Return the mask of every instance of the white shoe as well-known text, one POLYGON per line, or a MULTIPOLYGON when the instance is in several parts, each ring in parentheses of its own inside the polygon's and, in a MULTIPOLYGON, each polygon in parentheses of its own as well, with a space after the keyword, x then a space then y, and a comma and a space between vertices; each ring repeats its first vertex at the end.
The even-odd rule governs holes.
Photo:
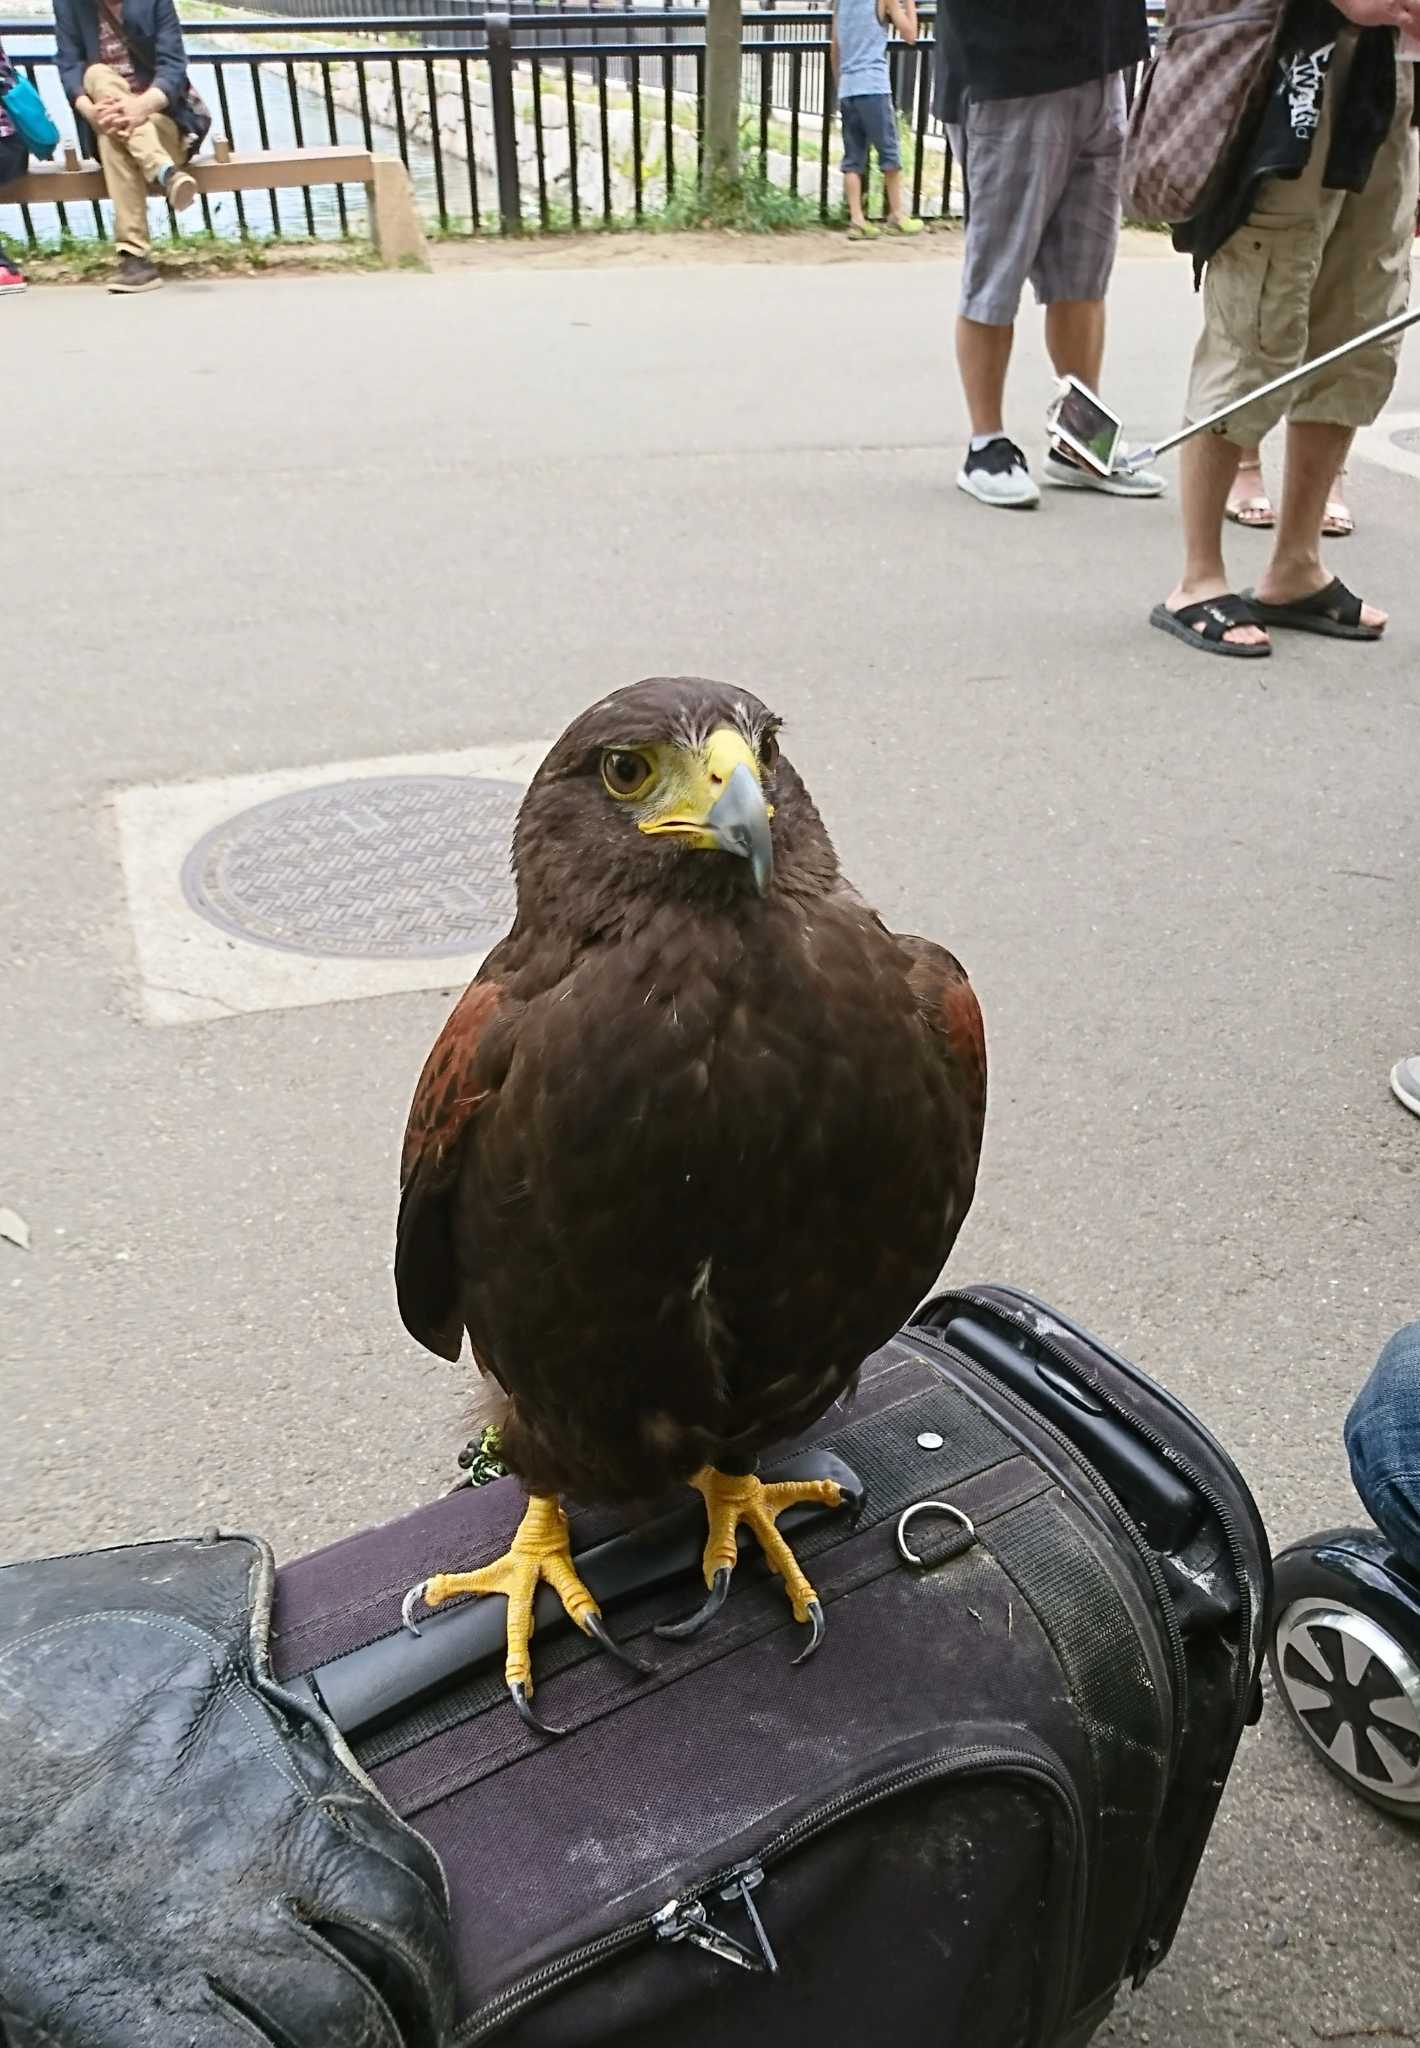
POLYGON ((1151 498, 1162 494, 1166 488, 1166 479, 1160 474, 1146 470, 1131 472, 1115 468, 1106 477, 1071 455, 1065 455, 1053 446, 1047 451, 1043 473, 1046 482, 1057 487, 1095 491, 1122 497, 1151 498))
POLYGON ((1399 1061, 1392 1070, 1390 1078, 1393 1091, 1399 1101, 1416 1115, 1420 1117, 1420 1056, 1412 1056, 1399 1061))
POLYGON ((1028 509, 1039 505, 1040 491, 1029 471, 1023 451, 1004 435, 998 435, 978 450, 969 447, 963 466, 956 479, 958 487, 984 504, 1011 509, 1028 509))

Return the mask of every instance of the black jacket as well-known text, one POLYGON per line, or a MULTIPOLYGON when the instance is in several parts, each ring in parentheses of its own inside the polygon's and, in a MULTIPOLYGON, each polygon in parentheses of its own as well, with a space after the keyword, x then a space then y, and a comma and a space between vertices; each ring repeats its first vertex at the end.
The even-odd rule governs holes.
MULTIPOLYGON (((189 154, 199 146, 211 123, 204 107, 190 102, 185 48, 173 0, 122 0, 121 19, 134 67, 143 88, 155 84, 167 97, 167 112, 181 130, 191 138, 189 154)), ((83 93, 85 71, 99 56, 98 0, 54 0, 57 64, 61 82, 71 104, 83 93)), ((76 121, 80 146, 86 156, 97 156, 96 143, 86 123, 76 121)))
POLYGON ((1149 52, 1149 35, 1145 0, 939 0, 936 33, 938 65, 935 113, 948 120, 960 121, 965 98, 977 102, 1016 97, 1032 97, 1101 79, 1143 62, 1149 52))
MULTIPOLYGON (((1350 24, 1325 0, 1292 0, 1280 39, 1271 89, 1236 144, 1229 169, 1200 215, 1173 230, 1174 246, 1193 255, 1196 286, 1206 263, 1250 216, 1262 184, 1271 177, 1296 180, 1309 162, 1317 119, 1317 106, 1336 39, 1350 24)), ((1359 31, 1343 96, 1335 112, 1323 182, 1324 189, 1361 192, 1366 186, 1377 152, 1390 130, 1396 111, 1396 33, 1383 27, 1359 31)))

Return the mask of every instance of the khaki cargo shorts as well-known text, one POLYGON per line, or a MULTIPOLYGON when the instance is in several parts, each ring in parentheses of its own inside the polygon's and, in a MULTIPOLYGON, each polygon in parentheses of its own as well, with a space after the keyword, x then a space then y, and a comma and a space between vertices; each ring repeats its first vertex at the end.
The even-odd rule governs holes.
MULTIPOLYGON (((1193 362, 1187 402, 1187 419, 1196 420, 1407 308, 1417 205, 1417 138, 1411 126, 1415 64, 1398 62, 1396 113, 1361 194, 1323 188, 1332 121, 1354 49, 1354 35, 1341 36, 1328 71, 1319 122, 1306 168, 1297 180, 1270 178, 1262 185, 1250 218, 1217 252, 1207 267, 1204 291, 1205 321, 1193 362)), ((1394 383, 1401 336, 1367 348, 1265 401, 1245 408, 1216 430, 1243 448, 1255 447, 1281 419, 1356 427, 1372 423, 1384 407, 1394 383)))

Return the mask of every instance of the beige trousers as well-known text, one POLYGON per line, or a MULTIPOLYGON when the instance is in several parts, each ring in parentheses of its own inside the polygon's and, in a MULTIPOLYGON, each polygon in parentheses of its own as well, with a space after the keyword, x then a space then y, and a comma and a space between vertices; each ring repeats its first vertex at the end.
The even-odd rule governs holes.
MULTIPOLYGON (((156 186, 169 164, 186 161, 186 140, 169 115, 159 112, 138 126, 126 141, 94 129, 108 192, 114 209, 116 249, 147 257, 151 247, 147 227, 147 198, 150 185, 156 186)), ((127 93, 130 89, 120 73, 110 66, 96 63, 86 68, 83 91, 95 104, 127 93)))
MULTIPOLYGON (((1208 264, 1204 292, 1205 324, 1194 359, 1186 416, 1195 420, 1406 309, 1409 297, 1417 202, 1417 138, 1411 123, 1416 65, 1398 62, 1395 116, 1362 192, 1355 194, 1323 187, 1333 120, 1355 49, 1354 30, 1339 38, 1323 90, 1321 114, 1306 167, 1297 180, 1269 179, 1261 186, 1252 214, 1208 264)), ((1399 335, 1358 352, 1284 392, 1241 411, 1217 431, 1244 449, 1254 448, 1280 419, 1354 427, 1372 424, 1391 395, 1401 343, 1399 335)))

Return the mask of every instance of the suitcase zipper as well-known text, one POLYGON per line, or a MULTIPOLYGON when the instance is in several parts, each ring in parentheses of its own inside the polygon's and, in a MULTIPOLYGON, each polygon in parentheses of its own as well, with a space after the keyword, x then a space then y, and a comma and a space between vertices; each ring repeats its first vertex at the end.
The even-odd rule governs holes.
MULTIPOLYGON (((950 1296, 1017 1327, 1072 1379, 1123 1421, 1189 1482, 1211 1509, 1223 1533, 1239 1588, 1243 1643, 1249 1667, 1253 1633, 1252 1581, 1237 1525, 1222 1495, 1161 1433, 1127 1409, 1096 1379, 1088 1378, 1072 1355, 1033 1324, 1027 1315, 971 1290, 953 1290, 950 1296)), ((1181 1676, 1179 1697, 1186 1700, 1186 1669, 1181 1633, 1156 1555, 1122 1505, 1103 1481, 1093 1476, 1141 1550, 1162 1595, 1162 1603, 1181 1676)), ((1135 1985, 1141 1982, 1162 1948, 1158 1937, 1146 1935, 1135 1957, 1135 1985)), ((1254 1687, 1239 1686, 1231 1734, 1235 1745, 1245 1725, 1254 1687)), ((1081 1456, 1054 1426, 1037 1416, 1040 1425, 1061 1438, 1077 1457, 1081 1456)), ((1158 1912, 1158 1901, 1152 1901, 1151 1920, 1158 1912)), ((1172 1751, 1176 1757, 1178 1735, 1172 1751)))
MULTIPOLYGON (((1079 1866, 1086 1838, 1075 1788, 1058 1764, 1041 1752, 975 1744, 946 1752, 922 1762, 902 1766, 840 1795, 775 1835, 755 1859, 738 1863, 690 1886, 655 1911, 595 1940, 524 1977, 482 2006, 455 2030, 454 2039, 463 2045, 481 2040, 529 2006, 618 1953, 652 1938, 668 1943, 687 1942, 736 1967, 770 1975, 778 1971, 778 1961, 750 1893, 765 1880, 767 1867, 831 1826, 913 1786, 935 1780, 1000 1771, 1038 1779, 1056 1795, 1068 1813, 1076 1850, 1068 1956, 1078 1954, 1085 1893, 1079 1866), (713 1923, 703 1901, 715 1893, 746 1906, 758 1947, 751 1948, 713 1923)), ((1067 1982, 1056 2003, 1066 2006, 1067 1982)), ((1038 2038, 1050 2038, 1046 2027, 1038 2038)))

